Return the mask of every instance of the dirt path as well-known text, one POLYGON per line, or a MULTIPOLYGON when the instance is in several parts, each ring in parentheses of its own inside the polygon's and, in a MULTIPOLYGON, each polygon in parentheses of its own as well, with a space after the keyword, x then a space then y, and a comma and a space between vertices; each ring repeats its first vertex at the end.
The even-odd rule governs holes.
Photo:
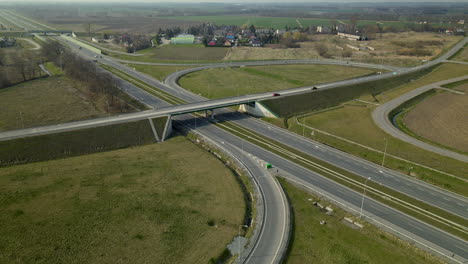
POLYGON ((38 43, 30 39, 26 38, 21 38, 19 39, 27 42, 34 46, 34 48, 29 49, 31 50, 38 50, 42 48, 38 43))

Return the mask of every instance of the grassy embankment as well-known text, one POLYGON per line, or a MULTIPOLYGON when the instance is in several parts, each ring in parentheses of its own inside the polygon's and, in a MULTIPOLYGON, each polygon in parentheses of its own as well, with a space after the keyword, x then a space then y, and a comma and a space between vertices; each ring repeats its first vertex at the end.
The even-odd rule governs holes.
POLYGON ((285 65, 257 66, 238 68, 228 68, 210 69, 191 73, 184 76, 179 80, 180 85, 184 88, 194 93, 199 94, 207 98, 213 99, 248 94, 267 92, 299 87, 352 78, 359 76, 375 73, 375 70, 371 69, 331 65, 314 65, 285 65))
POLYGON ((211 155, 181 137, 175 137, 168 142, 72 158, 9 167, 0 169, 0 223, 0 249, 0 262, 5 263, 55 262, 84 263, 150 262, 157 259, 159 263, 207 263, 210 258, 216 258, 237 233, 245 211, 242 193, 234 175, 211 155))
POLYGON ((299 188, 285 180, 280 178, 280 182, 288 196, 292 209, 294 233, 290 246, 289 254, 285 263, 291 264, 314 263, 408 263, 444 263, 425 252, 371 225, 366 224, 364 228, 360 229, 343 220, 344 217, 352 217, 348 213, 324 200, 299 188), (334 214, 330 216, 311 204, 314 200, 324 205, 329 205, 334 209, 334 214), (326 221, 326 225, 320 225, 319 221, 326 221))
POLYGON ((468 62, 468 46, 466 45, 455 54, 450 59, 450 60, 457 61, 461 61, 468 62))
MULTIPOLYGON (((392 137, 381 130, 374 124, 371 115, 375 105, 354 102, 349 100, 357 97, 363 100, 380 103, 388 101, 414 89, 427 84, 459 76, 466 74, 467 66, 450 64, 444 64, 434 69, 431 73, 426 75, 418 74, 413 74, 404 78, 396 77, 391 80, 386 80, 371 84, 365 84, 322 93, 303 95, 299 97, 289 97, 282 99, 277 99, 265 102, 268 107, 285 117, 289 118, 288 125, 290 130, 326 144, 381 165, 382 159, 382 154, 328 135, 316 132, 312 135, 312 130, 303 127, 295 123, 293 116, 300 114, 299 121, 309 126, 375 149, 383 151, 385 146, 385 139, 389 140, 387 153, 416 162, 420 164, 465 178, 468 173, 468 167, 464 163, 426 151, 392 137), (333 106, 345 102, 344 107, 336 108, 331 108, 327 111, 313 112, 333 106), (355 89, 360 89, 361 93, 354 93, 355 89), (312 97, 317 100, 312 101, 312 97)), ((388 156, 384 166, 461 194, 467 195, 466 183, 460 180, 435 171, 429 170, 411 163, 406 163, 388 156)))
MULTIPOLYGON (((270 139, 255 133, 231 122, 224 122, 215 124, 221 128, 226 130, 242 138, 296 163, 321 174, 351 188, 361 191, 363 182, 365 179, 360 176, 350 173, 333 165, 324 162, 270 139)), ((467 234, 459 229, 460 224, 466 225, 465 220, 444 211, 440 209, 414 199, 388 188, 384 187, 377 183, 369 182, 368 185, 377 190, 374 194, 369 193, 373 198, 378 200, 395 208, 436 226, 453 234, 465 237, 467 234), (456 224, 448 223, 447 219, 457 222, 456 224)), ((180 99, 161 91, 112 68, 107 68, 112 72, 119 75, 123 78, 148 91, 167 100, 171 103, 184 103, 180 99)))

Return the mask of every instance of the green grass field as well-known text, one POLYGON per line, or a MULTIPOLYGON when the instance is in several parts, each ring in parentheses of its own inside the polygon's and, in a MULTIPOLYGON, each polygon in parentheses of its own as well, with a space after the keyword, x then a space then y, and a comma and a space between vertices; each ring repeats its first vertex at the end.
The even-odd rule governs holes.
POLYGON ((228 48, 208 48, 196 44, 192 45, 170 45, 147 49, 140 53, 146 56, 133 56, 114 53, 107 53, 111 56, 115 58, 127 60, 147 62, 172 62, 181 63, 185 62, 189 63, 204 62, 214 62, 221 61, 226 55, 229 50, 228 48))
POLYGON ((4 89, 0 90, 0 122, 0 131, 17 129, 72 121, 109 115, 106 112, 96 107, 92 101, 80 92, 80 83, 74 82, 63 76, 51 77, 30 81, 4 89))
POLYGON ((456 55, 450 58, 450 59, 456 61, 461 61, 468 62, 468 46, 465 46, 465 47, 455 54, 456 55))
POLYGON ((248 94, 280 90, 339 80, 346 79, 373 73, 374 71, 369 69, 330 65, 278 65, 276 66, 259 66, 239 68, 228 68, 210 69, 192 73, 185 76, 179 80, 179 84, 186 89, 211 99, 248 94))
POLYGON ((191 68, 192 67, 176 66, 158 66, 152 65, 132 64, 128 64, 128 66, 134 68, 138 71, 149 75, 161 81, 162 81, 169 75, 175 72, 186 69, 191 68))
MULTIPOLYGON (((171 17, 171 19, 205 22, 210 22, 219 25, 234 25, 241 26, 245 24, 249 25, 253 23, 256 27, 265 28, 284 29, 285 26, 294 27, 299 27, 296 18, 288 17, 274 17, 252 16, 233 15, 231 16, 179 16, 171 17)), ((331 19, 302 18, 298 18, 303 27, 323 25, 331 25, 331 19)), ((385 26, 394 26, 392 27, 400 28, 404 26, 404 22, 396 21, 380 21, 360 20, 357 25, 375 24, 378 22, 385 26)), ((345 23, 349 23, 349 20, 341 20, 345 23)))
MULTIPOLYGON (((465 163, 435 154, 399 140, 390 136, 376 126, 372 120, 371 113, 376 106, 351 102, 343 107, 307 116, 299 121, 310 126, 378 150, 384 151, 385 137, 388 141, 388 153, 446 172, 465 178, 468 173, 468 167, 465 163)), ((387 158, 385 166, 391 168, 461 194, 468 195, 466 183, 448 176, 390 158, 387 158)), ((443 64, 431 73, 415 81, 378 95, 379 103, 387 101, 416 88, 426 84, 459 76, 466 74, 467 66, 451 64, 443 64)), ((382 161, 382 155, 332 137, 317 133, 312 137, 310 129, 305 129, 305 135, 334 147, 369 160, 379 165, 382 161)), ((298 133, 303 134, 303 128, 290 119, 289 129, 298 133)), ((369 101, 373 100, 370 95, 364 95, 360 98, 369 101)))
POLYGON ((290 245, 289 255, 285 263, 291 264, 314 263, 377 263, 381 264, 406 263, 443 263, 443 262, 393 236, 380 230, 376 227, 366 224, 363 229, 354 228, 344 221, 342 217, 350 217, 351 215, 326 201, 322 200, 315 196, 280 178, 281 183, 287 194, 293 210, 294 218, 294 235, 290 245), (324 205, 331 205, 335 212, 333 216, 328 216, 317 207, 312 205, 312 201, 318 201, 324 205), (326 226, 318 223, 323 220, 327 221, 326 226))
POLYGON ((209 154, 182 137, 176 137, 164 143, 52 161, 9 167, 0 169, 0 253, 0 263, 147 263, 156 261, 160 263, 205 263, 218 256, 237 233, 238 226, 243 220, 245 209, 242 192, 234 176, 224 165, 209 154), (216 226, 208 225, 212 220, 216 226))

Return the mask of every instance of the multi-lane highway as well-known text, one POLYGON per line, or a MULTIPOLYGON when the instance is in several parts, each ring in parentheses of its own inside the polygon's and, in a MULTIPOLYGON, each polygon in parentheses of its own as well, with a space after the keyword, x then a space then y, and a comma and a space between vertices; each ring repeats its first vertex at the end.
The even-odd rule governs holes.
MULTIPOLYGON (((466 218, 466 208, 467 202, 466 198, 450 193, 419 181, 410 179, 404 175, 399 174, 390 170, 383 169, 383 174, 381 168, 362 160, 355 158, 349 156, 336 150, 327 148, 314 142, 311 142, 298 136, 291 137, 291 134, 278 128, 270 126, 252 118, 245 118, 235 122, 249 122, 249 124, 243 123, 246 127, 268 137, 272 137, 276 140, 295 147, 312 155, 317 155, 318 151, 316 150, 315 145, 319 145, 321 152, 327 153, 333 158, 327 161, 337 165, 344 162, 341 166, 348 169, 355 168, 362 175, 367 177, 367 173, 372 173, 374 181, 384 184, 388 184, 391 188, 408 192, 407 194, 414 197, 415 196, 424 201, 435 204, 444 209, 452 212, 466 218), (366 168, 363 172, 361 168, 366 168)), ((106 58, 100 61, 105 64, 108 64, 124 72, 160 89, 171 93, 187 101, 207 101, 205 99, 190 93, 180 87, 173 85, 169 87, 150 77, 140 73, 106 58)), ((324 84, 323 87, 330 88, 343 83, 343 80, 337 84, 324 84)), ((356 83, 359 81, 353 80, 348 80, 344 83, 356 83)), ((448 248, 457 249, 442 243, 439 245, 448 248)), ((299 89, 291 89, 286 92, 292 92, 295 90, 302 91, 299 89)), ((395 223, 393 218, 392 224, 397 225, 403 223, 395 223)), ((375 76, 382 79, 385 76, 375 76)), ((461 255, 463 251, 458 250, 461 255)), ((281 94, 285 94, 282 90, 281 94)))
MULTIPOLYGON (((416 198, 436 205, 446 210, 467 219, 467 199, 416 180, 409 179, 404 175, 382 168, 363 160, 354 157, 293 134, 287 131, 262 122, 258 120, 224 110, 219 110, 227 120, 238 119, 233 122, 241 127, 249 129, 306 153, 367 178, 368 174, 372 175, 372 180, 416 198)), ((461 263, 468 259, 468 245, 465 241, 399 212, 368 198, 364 207, 364 213, 367 219, 384 227, 389 231, 406 239, 411 240, 421 247, 428 248, 446 257, 452 261, 461 263)), ((325 194, 347 208, 352 211, 360 206, 361 194, 355 192, 285 159, 262 149, 216 127, 199 120, 197 130, 218 142, 225 142, 225 148, 229 151, 236 151, 233 146, 242 144, 244 151, 252 154, 275 165, 285 171, 289 178, 300 182, 308 187, 325 194)), ((148 76, 137 72, 114 61, 109 58, 100 59, 101 63, 110 65, 122 71, 151 85, 189 102, 199 102, 205 104, 210 102, 181 88, 176 85, 175 79, 164 84, 148 76)), ((316 86, 321 89, 334 87, 393 76, 395 73, 391 73, 338 82, 316 86)), ((126 90, 131 95, 149 105, 160 107, 155 97, 134 87, 126 90)), ((464 40, 446 54, 435 61, 419 67, 429 67, 445 59, 466 43, 468 39, 464 40)), ((274 255, 278 251, 257 247, 257 254, 264 255, 274 255)), ((105 123, 105 119, 97 120, 82 121, 91 127, 105 123)), ((193 119, 180 117, 176 122, 192 126, 193 119)), ((74 48, 75 51, 91 58, 95 56, 91 52, 74 48)), ((309 88, 301 88, 280 92, 284 94, 302 92, 309 88)), ((396 74, 412 71, 417 69, 398 69, 396 74)), ((270 195, 277 198, 281 195, 277 192, 270 195)), ((47 134, 50 128, 39 132, 47 134)), ((148 111, 134 115, 147 115, 148 111)), ((261 240, 266 245, 272 241, 261 240)), ((66 128, 69 124, 63 124, 59 126, 66 128)), ((261 261, 252 261, 252 263, 264 263, 261 261)), ((225 100, 237 100, 232 97, 225 100)), ((274 248, 281 248, 277 243, 274 248)))

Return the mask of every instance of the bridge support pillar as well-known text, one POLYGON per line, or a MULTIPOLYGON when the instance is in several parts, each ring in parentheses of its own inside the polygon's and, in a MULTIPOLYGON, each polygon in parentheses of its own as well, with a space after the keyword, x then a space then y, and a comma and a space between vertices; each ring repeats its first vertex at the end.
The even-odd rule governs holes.
POLYGON ((162 142, 166 140, 170 135, 172 132, 172 120, 171 115, 166 115, 168 116, 164 116, 153 118, 149 118, 149 123, 154 135, 157 142, 162 142))
POLYGON ((205 118, 215 119, 214 118, 215 112, 213 108, 212 110, 205 110, 205 118))
POLYGON ((279 117, 278 115, 277 115, 260 102, 248 102, 250 103, 240 105, 238 111, 240 112, 247 113, 253 116, 260 117, 280 118, 279 117))

